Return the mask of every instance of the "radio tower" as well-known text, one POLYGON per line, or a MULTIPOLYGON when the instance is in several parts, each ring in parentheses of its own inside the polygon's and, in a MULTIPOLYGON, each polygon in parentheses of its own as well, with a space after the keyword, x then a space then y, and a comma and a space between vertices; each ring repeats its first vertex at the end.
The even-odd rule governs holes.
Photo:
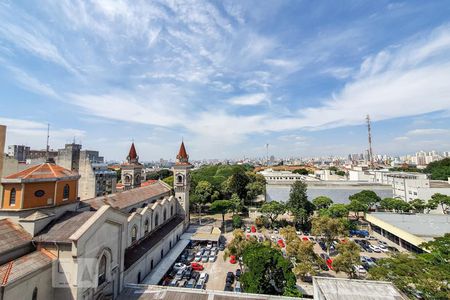
POLYGON ((49 156, 49 139, 50 135, 49 132, 50 128, 50 124, 48 122, 47 130, 47 134, 46 149, 46 162, 49 162, 50 161, 49 156))
POLYGON ((374 168, 373 154, 372 150, 372 146, 371 129, 370 117, 368 114, 366 117, 368 132, 368 137, 369 147, 368 151, 369 157, 369 162, 372 169, 374 168))

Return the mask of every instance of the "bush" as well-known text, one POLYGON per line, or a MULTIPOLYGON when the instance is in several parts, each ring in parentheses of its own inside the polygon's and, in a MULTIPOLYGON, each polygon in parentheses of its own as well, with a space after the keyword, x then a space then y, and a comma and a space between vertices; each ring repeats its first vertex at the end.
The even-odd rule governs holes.
POLYGON ((258 228, 265 227, 267 228, 269 225, 269 221, 266 217, 262 216, 260 216, 255 219, 255 224, 258 228))
POLYGON ((242 218, 238 215, 234 215, 232 218, 233 229, 234 228, 240 228, 242 225, 242 218))

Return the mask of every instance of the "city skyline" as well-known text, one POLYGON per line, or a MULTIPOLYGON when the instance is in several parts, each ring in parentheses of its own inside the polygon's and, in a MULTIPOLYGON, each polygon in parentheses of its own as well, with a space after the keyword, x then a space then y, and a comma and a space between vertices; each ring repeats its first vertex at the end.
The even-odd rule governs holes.
POLYGON ((36 149, 45 149, 47 123, 51 124, 51 146, 56 149, 75 139, 83 144, 83 148, 97 150, 109 160, 124 160, 133 138, 142 161, 173 158, 181 138, 185 140, 192 159, 212 158, 264 157, 266 143, 270 143, 270 152, 277 157, 339 155, 364 152, 367 148, 366 113, 372 117, 373 153, 403 154, 426 150, 448 151, 450 147, 450 8, 445 1, 426 3, 415 1, 405 3, 384 1, 369 4, 353 1, 345 7, 327 2, 310 4, 299 2, 222 2, 193 2, 165 3, 97 1, 93 3, 52 3, 32 8, 18 2, 0 2, 0 86, 3 92, 0 111, 0 124, 8 125, 7 144, 26 144, 36 149))

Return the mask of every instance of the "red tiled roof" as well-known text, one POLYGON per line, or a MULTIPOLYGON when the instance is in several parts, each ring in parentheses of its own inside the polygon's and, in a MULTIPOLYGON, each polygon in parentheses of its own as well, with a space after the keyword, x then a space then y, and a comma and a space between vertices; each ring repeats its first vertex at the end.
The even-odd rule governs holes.
POLYGON ((134 142, 133 142, 130 149, 129 154, 128 156, 130 160, 136 160, 137 156, 137 154, 134 144, 134 142))
POLYGON ((88 204, 95 209, 99 209, 102 205, 109 205, 117 209, 122 209, 136 204, 147 200, 151 198, 163 196, 168 195, 171 190, 167 185, 159 181, 157 181, 152 184, 142 187, 136 188, 113 194, 107 195, 85 200, 81 201, 88 204))
POLYGON ((156 180, 148 180, 146 181, 141 183, 141 187, 147 186, 152 184, 158 181, 156 180))
POLYGON ((178 156, 177 154, 177 159, 188 159, 188 156, 184 145, 184 141, 182 141, 179 151, 178 156))
POLYGON ((32 236, 21 226, 15 223, 9 219, 2 219, 0 222, 0 254, 16 248, 27 244, 31 242, 32 236))
POLYGON ((68 170, 62 167, 52 163, 44 163, 39 165, 33 166, 20 172, 10 175, 5 177, 5 179, 50 179, 79 176, 74 172, 68 170))
POLYGON ((0 266, 0 285, 4 286, 29 274, 51 264, 54 258, 51 257, 43 251, 35 251, 0 266))

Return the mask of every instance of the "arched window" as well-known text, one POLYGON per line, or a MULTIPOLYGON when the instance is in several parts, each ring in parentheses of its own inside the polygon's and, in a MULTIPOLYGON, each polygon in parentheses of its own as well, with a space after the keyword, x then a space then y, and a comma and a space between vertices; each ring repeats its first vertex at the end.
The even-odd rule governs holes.
POLYGON ((138 184, 140 184, 141 180, 140 176, 138 175, 136 175, 135 179, 135 183, 138 184))
POLYGON ((150 268, 152 271, 154 267, 154 261, 152 258, 150 268))
POLYGON ((162 249, 160 253, 161 255, 161 260, 164 256, 164 250, 162 249))
POLYGON ((137 239, 137 226, 133 226, 131 232, 131 242, 134 243, 137 239))
POLYGON ((131 176, 130 175, 126 175, 124 179, 125 179, 125 183, 130 183, 131 179, 131 176))
POLYGON ((182 175, 178 175, 177 178, 177 183, 182 184, 183 180, 183 176, 182 175))
POLYGON ((37 298, 38 290, 36 286, 33 291, 32 298, 32 300, 37 300, 37 298))
POLYGON ((68 184, 67 183, 64 187, 63 192, 63 199, 68 199, 69 197, 70 192, 70 188, 68 184))
POLYGON ((145 221, 144 226, 144 232, 146 235, 149 231, 149 220, 148 217, 145 221))
POLYGON ((11 206, 15 206, 16 200, 16 189, 14 188, 12 188, 10 194, 10 198, 9 205, 11 206))
POLYGON ((106 281, 106 266, 107 260, 105 255, 102 255, 102 257, 100 259, 98 270, 98 287, 106 281))
POLYGON ((141 272, 138 272, 137 280, 137 284, 139 284, 141 280, 141 272))
POLYGON ((172 241, 170 241, 169 246, 170 250, 172 247, 172 241))
POLYGON ((156 228, 159 224, 159 216, 156 212, 155 217, 155 226, 156 228))
POLYGON ((165 222, 167 217, 166 209, 164 209, 163 214, 163 222, 165 222))
POLYGON ((170 216, 173 216, 173 212, 174 208, 173 210, 173 205, 172 203, 170 210, 170 216))

